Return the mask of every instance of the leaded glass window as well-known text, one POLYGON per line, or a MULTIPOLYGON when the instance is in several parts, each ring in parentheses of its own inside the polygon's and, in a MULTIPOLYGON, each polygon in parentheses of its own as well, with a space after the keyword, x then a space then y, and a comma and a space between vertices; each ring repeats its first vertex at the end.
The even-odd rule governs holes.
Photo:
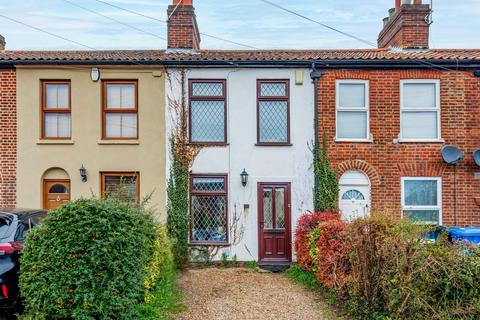
POLYGON ((191 185, 190 198, 191 196, 190 209, 190 239, 192 243, 227 243, 228 239, 227 234, 227 209, 228 205, 227 190, 227 177, 223 176, 193 175, 190 180, 191 185))
POLYGON ((189 96, 190 102, 190 111, 189 115, 190 127, 190 141, 194 143, 208 143, 212 144, 221 143, 226 143, 226 84, 225 80, 190 80, 190 92, 189 96))
POLYGON ((258 80, 258 144, 290 144, 289 103, 289 80, 258 80))

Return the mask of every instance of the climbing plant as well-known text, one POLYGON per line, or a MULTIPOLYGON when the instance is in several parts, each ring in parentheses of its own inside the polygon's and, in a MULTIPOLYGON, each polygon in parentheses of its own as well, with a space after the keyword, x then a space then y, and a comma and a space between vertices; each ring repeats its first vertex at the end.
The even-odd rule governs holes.
POLYGON ((314 150, 314 163, 313 165, 315 178, 317 182, 317 187, 314 191, 314 207, 317 212, 333 211, 338 209, 338 202, 339 186, 337 178, 334 171, 331 166, 328 156, 328 144, 326 135, 323 135, 321 150, 314 150))
POLYGON ((181 69, 167 74, 167 80, 173 93, 179 86, 181 94, 177 97, 168 97, 168 105, 170 116, 171 133, 170 140, 170 169, 167 190, 167 226, 169 234, 173 242, 173 249, 175 262, 178 267, 182 267, 188 262, 189 256, 189 248, 188 244, 189 230, 189 172, 191 165, 199 151, 198 147, 188 143, 188 112, 185 97, 185 70, 181 69))

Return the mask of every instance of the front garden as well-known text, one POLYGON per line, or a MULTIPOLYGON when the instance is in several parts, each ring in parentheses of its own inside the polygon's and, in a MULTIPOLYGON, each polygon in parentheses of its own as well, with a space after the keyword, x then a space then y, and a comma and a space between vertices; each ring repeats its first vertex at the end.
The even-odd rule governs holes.
POLYGON ((378 213, 368 218, 358 219, 349 224, 340 220, 337 213, 308 213, 300 219, 296 232, 295 248, 297 253, 298 265, 287 272, 291 277, 312 287, 317 287, 321 293, 353 319, 480 319, 480 251, 476 248, 448 242, 444 234, 435 242, 428 242, 424 237, 431 228, 405 220, 400 220, 392 216, 378 213))
POLYGON ((141 204, 124 202, 113 197, 106 199, 84 199, 73 201, 51 212, 44 223, 31 231, 28 235, 21 260, 20 287, 26 303, 26 312, 21 319, 162 319, 170 314, 181 310, 178 301, 177 276, 170 241, 165 227, 155 224, 151 213, 141 204))

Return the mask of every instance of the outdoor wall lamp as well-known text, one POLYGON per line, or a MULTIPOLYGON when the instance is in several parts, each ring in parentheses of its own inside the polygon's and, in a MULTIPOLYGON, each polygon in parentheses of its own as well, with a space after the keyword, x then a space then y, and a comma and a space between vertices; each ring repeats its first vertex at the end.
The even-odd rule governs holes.
POLYGON ((99 80, 101 76, 100 70, 97 68, 95 67, 91 69, 91 80, 95 82, 99 81, 99 80))
POLYGON ((241 182, 243 187, 245 187, 247 185, 248 181, 248 174, 244 168, 241 174, 240 173, 241 178, 241 182))
POLYGON ((83 164, 82 164, 80 169, 79 170, 81 178, 82 178, 82 182, 87 182, 88 178, 87 175, 87 171, 83 164))

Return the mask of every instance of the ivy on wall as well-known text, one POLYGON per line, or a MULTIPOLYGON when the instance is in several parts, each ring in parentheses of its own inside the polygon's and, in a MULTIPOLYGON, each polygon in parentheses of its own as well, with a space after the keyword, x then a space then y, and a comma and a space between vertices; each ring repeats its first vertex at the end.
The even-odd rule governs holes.
POLYGON ((328 144, 326 135, 323 135, 322 148, 316 152, 314 150, 314 173, 318 186, 314 192, 314 205, 315 211, 320 212, 333 211, 338 210, 338 204, 339 184, 337 178, 328 158, 328 144))
POLYGON ((167 80, 173 92, 179 85, 181 89, 181 95, 178 97, 168 97, 168 106, 171 117, 172 133, 170 139, 170 157, 171 161, 167 191, 167 226, 169 234, 173 242, 173 250, 175 263, 178 267, 182 267, 188 262, 190 252, 188 243, 189 235, 189 172, 191 165, 199 151, 198 147, 188 143, 188 112, 186 100, 185 83, 185 70, 181 69, 167 74, 167 80))

